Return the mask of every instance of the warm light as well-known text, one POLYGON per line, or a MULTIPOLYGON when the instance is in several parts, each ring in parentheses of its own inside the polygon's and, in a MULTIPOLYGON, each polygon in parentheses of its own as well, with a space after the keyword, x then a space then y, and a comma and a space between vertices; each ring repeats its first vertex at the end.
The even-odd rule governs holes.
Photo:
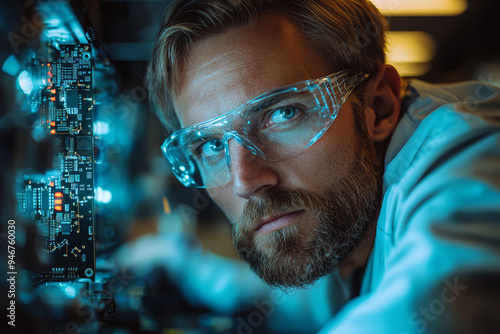
POLYGON ((171 210, 168 199, 164 195, 163 199, 163 203, 164 211, 166 214, 170 214, 171 212, 171 210))
POLYGON ((50 132, 51 134, 55 134, 56 132, 55 128, 54 130, 53 128, 50 132))
POLYGON ((429 68, 429 64, 433 59, 435 51, 435 41, 429 34, 419 31, 391 31, 387 33, 387 62, 395 66, 402 76, 420 76, 425 74, 429 68))
POLYGON ((62 192, 56 192, 54 195, 55 198, 62 198, 63 196, 62 192))
POLYGON ((55 185, 53 181, 50 182, 50 187, 54 187, 54 185, 55 185))
POLYGON ((417 63, 430 62, 434 56, 435 46, 432 36, 424 32, 418 31, 392 31, 387 33, 387 39, 388 49, 387 58, 394 62, 415 62, 417 63))
POLYGON ((62 206, 58 205, 59 206, 55 206, 54 209, 57 211, 62 211, 62 206))
POLYGON ((54 127, 56 125, 55 121, 52 121, 50 124, 50 126, 54 127))
POLYGON ((401 77, 419 77, 424 75, 428 73, 430 69, 430 64, 405 63, 394 63, 392 64, 397 70, 401 77))
POLYGON ((56 199, 55 202, 55 204, 62 204, 62 200, 60 199, 56 199))
POLYGON ((456 16, 465 12, 468 7, 467 0, 400 0, 396 1, 392 0, 370 0, 385 16, 456 16))

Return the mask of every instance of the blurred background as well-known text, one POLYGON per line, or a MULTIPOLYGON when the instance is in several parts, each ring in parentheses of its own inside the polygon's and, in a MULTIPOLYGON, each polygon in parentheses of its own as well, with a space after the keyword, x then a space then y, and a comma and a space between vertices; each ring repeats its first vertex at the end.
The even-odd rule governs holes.
MULTIPOLYGON (((160 15, 171 2, 166 0, 36 0, 18 1, 2 0, 0 7, 0 135, 1 187, 0 200, 2 276, 15 271, 16 328, 2 324, 10 332, 51 333, 148 333, 233 333, 242 329, 236 314, 248 314, 252 309, 234 312, 215 311, 189 294, 190 290, 177 281, 186 256, 202 249, 236 261, 237 257, 229 239, 230 233, 224 217, 203 191, 183 188, 172 175, 160 151, 166 133, 150 110, 144 78, 149 51, 156 34, 160 15), (15 254, 9 253, 9 241, 15 233, 15 254), (169 270, 157 269, 167 262, 173 267, 169 270), (128 266, 142 268, 133 272, 124 271, 128 266)), ((500 2, 485 0, 373 0, 390 22, 391 30, 388 35, 388 62, 396 66, 402 76, 437 82, 479 80, 500 86, 500 2)), ((4 310, 9 306, 11 285, 3 278, 1 304, 4 310)), ((195 266, 190 273, 196 276, 205 274, 195 266)), ((264 324, 259 333, 273 330, 264 324)))

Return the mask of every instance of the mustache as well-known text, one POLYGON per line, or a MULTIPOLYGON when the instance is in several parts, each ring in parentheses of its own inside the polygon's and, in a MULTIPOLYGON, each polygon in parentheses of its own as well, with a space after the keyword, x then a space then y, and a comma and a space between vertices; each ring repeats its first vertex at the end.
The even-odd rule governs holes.
POLYGON ((327 198, 322 198, 311 192, 300 190, 282 190, 280 191, 267 193, 257 199, 251 199, 244 205, 243 213, 235 227, 243 233, 252 230, 258 222, 268 217, 287 213, 303 209, 306 209, 314 215, 319 215, 322 208, 332 206, 331 201, 327 198))

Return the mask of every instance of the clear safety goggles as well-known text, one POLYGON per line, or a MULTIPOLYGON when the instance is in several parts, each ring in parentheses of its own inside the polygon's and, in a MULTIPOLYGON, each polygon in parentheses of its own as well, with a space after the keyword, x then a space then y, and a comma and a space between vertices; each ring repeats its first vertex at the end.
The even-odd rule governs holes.
POLYGON ((357 70, 345 70, 318 79, 305 81, 273 90, 257 97, 229 112, 213 119, 178 130, 165 140, 161 148, 176 177, 185 187, 210 188, 227 184, 231 179, 230 166, 231 158, 228 147, 229 140, 233 139, 258 157, 270 161, 278 161, 292 157, 315 143, 327 130, 335 119, 340 109, 354 88, 365 80, 369 75, 357 70))

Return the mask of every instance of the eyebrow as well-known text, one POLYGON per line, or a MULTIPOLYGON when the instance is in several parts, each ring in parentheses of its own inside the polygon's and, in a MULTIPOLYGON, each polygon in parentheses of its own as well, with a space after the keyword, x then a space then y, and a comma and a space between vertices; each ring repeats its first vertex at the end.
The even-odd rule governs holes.
MULTIPOLYGON (((282 93, 275 96, 274 96, 269 100, 265 98, 263 99, 265 100, 260 103, 245 111, 244 116, 245 117, 251 114, 260 112, 264 109, 285 99, 288 97, 288 94, 284 94, 282 93)), ((248 101, 251 102, 252 100, 248 101)))
POLYGON ((210 131, 207 127, 204 132, 201 132, 201 130, 196 131, 192 131, 186 134, 183 138, 183 144, 186 145, 192 144, 193 142, 197 142, 204 141, 208 139, 217 139, 214 132, 210 131))

